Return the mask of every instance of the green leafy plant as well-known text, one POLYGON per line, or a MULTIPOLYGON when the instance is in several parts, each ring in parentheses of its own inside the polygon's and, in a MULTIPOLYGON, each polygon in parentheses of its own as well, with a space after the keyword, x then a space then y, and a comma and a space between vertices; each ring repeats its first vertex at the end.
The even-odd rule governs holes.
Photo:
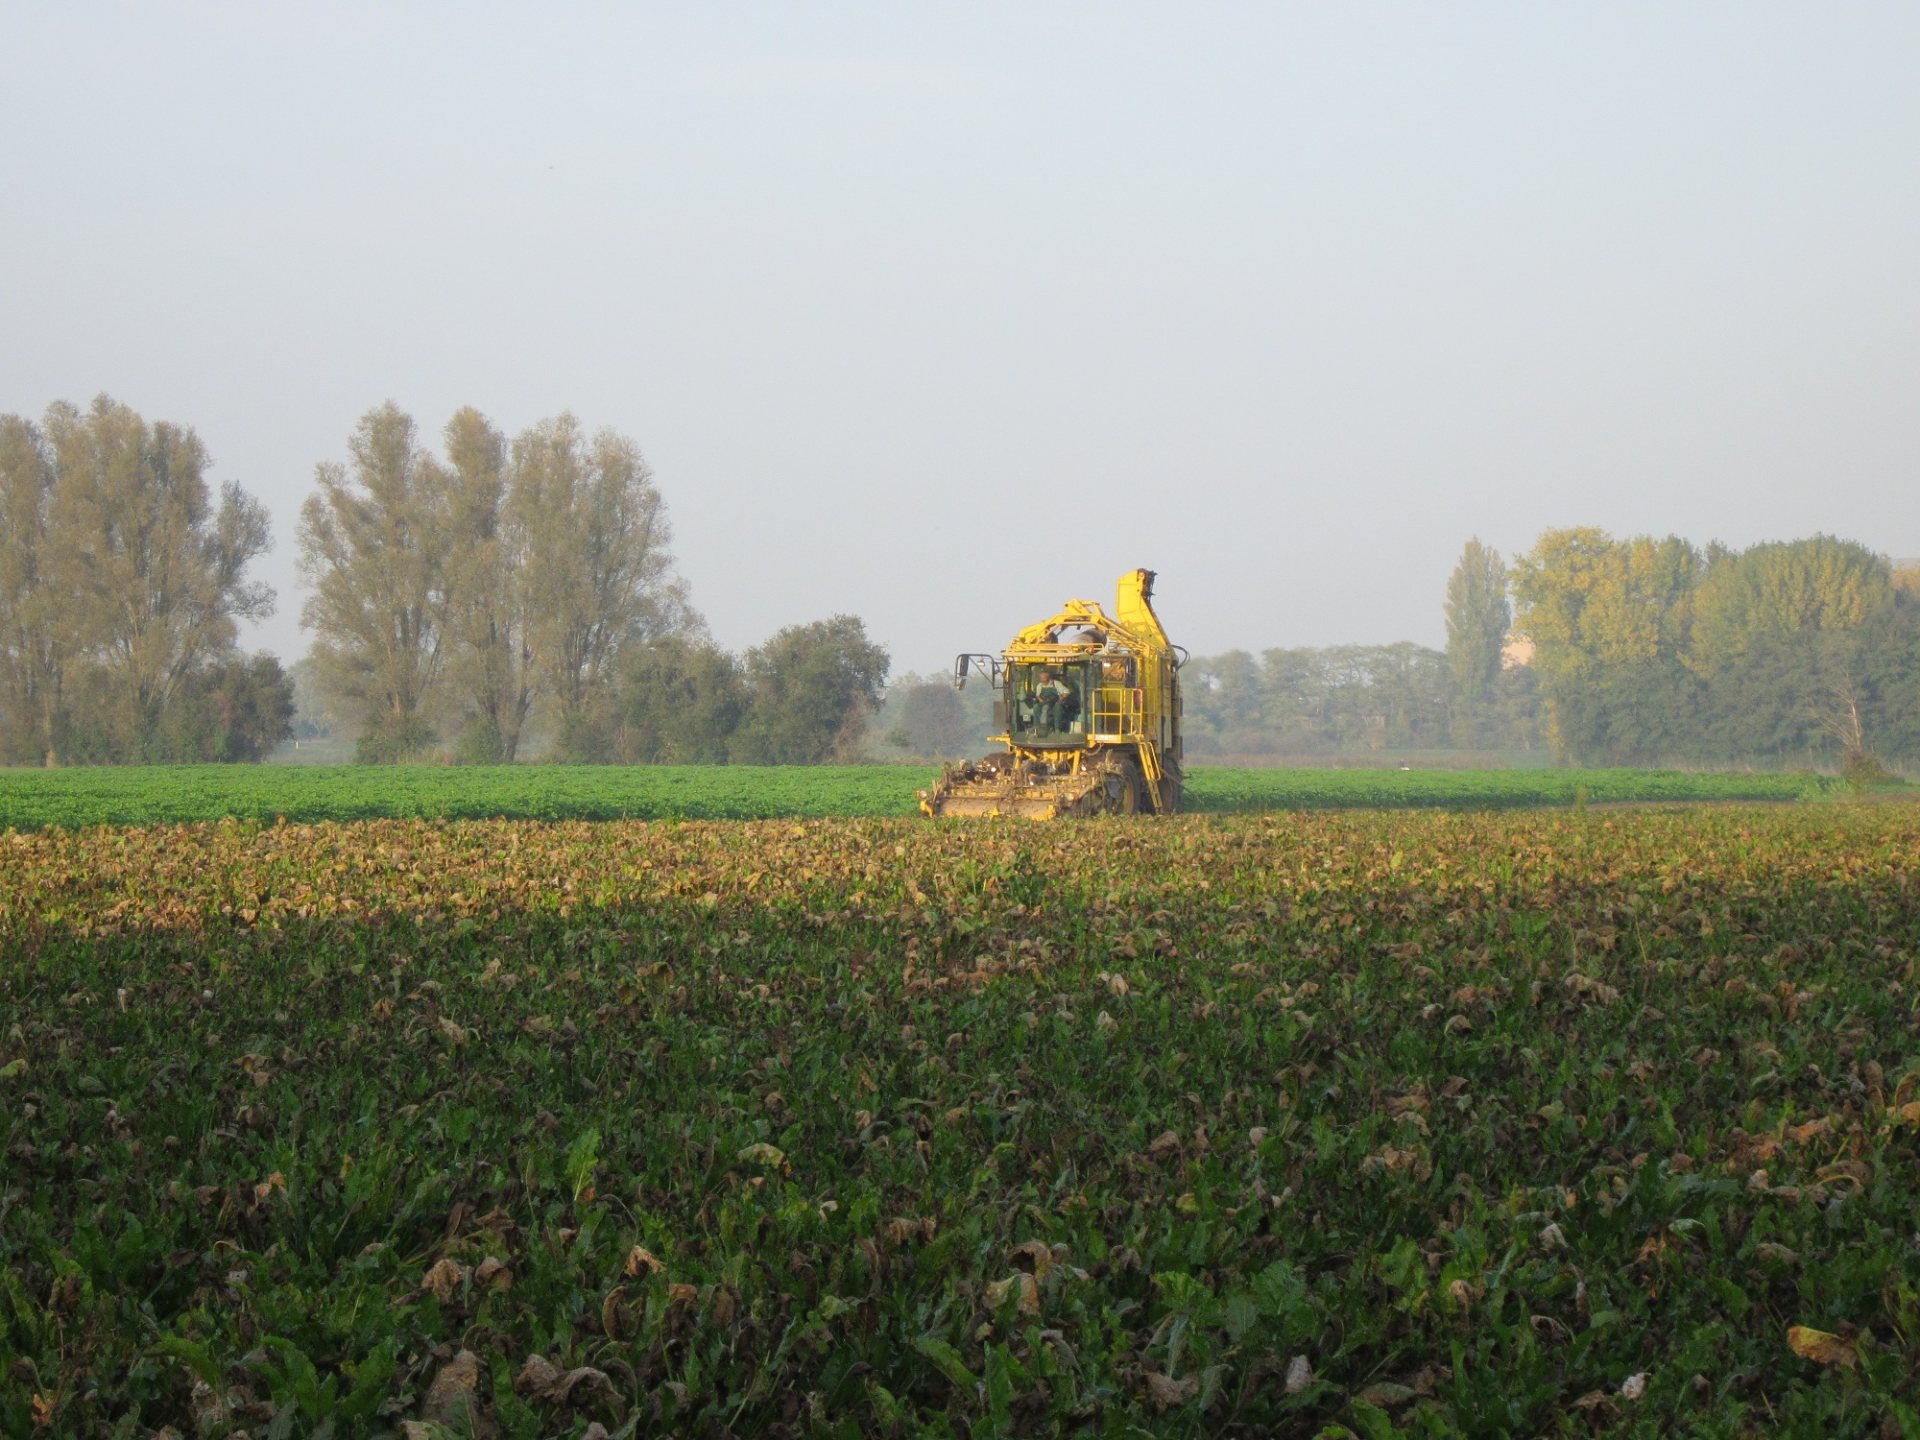
POLYGON ((0 1389, 0 1429, 25 1433, 454 1433, 1060 1434, 1901 1433, 1920 1366, 1920 1286, 1912 1281, 1920 1074, 1912 1049, 1920 928, 1911 886, 1920 810, 1900 805, 1310 811, 1044 826, 793 817, 755 821, 423 820, 44 829, 0 835, 1 1344, 15 1385, 0 1389))

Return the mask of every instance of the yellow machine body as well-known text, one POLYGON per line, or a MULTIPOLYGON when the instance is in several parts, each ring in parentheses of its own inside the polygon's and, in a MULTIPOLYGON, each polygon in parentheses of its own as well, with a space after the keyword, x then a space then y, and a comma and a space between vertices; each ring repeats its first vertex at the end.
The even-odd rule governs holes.
POLYGON ((956 686, 964 685, 970 673, 981 674, 997 687, 994 739, 1005 751, 977 761, 945 766, 938 784, 921 794, 921 809, 930 816, 1016 816, 1041 820, 1094 814, 1173 813, 1180 808, 1182 781, 1181 706, 1177 671, 1186 653, 1170 642, 1151 604, 1154 573, 1143 569, 1121 576, 1111 615, 1093 601, 1071 599, 1058 614, 1021 630, 999 655, 967 654, 956 659, 956 686))

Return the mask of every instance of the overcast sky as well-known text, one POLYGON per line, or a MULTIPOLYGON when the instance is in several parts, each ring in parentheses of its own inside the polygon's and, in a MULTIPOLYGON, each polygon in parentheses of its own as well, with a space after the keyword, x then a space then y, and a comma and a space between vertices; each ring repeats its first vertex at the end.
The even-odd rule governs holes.
POLYGON ((292 659, 303 652, 293 528, 317 461, 341 458, 359 415, 391 397, 431 436, 465 403, 511 432, 564 409, 638 440, 670 505, 682 570, 718 641, 743 649, 785 624, 852 611, 908 670, 1000 644, 1070 595, 1107 600, 1121 570, 1156 568, 1163 619, 1189 649, 1442 639, 1444 582, 1469 535, 1516 554, 1548 527, 1579 524, 1744 544, 1823 531, 1920 556, 1920 4, 1890 3, 1125 4, 326 5, 9 4, 0 12, 0 412, 109 393, 149 418, 185 422, 273 513, 279 613, 250 638, 292 659))

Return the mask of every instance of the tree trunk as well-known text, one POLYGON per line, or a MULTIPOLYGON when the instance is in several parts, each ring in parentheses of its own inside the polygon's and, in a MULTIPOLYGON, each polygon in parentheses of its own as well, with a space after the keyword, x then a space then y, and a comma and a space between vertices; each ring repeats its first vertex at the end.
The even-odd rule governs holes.
POLYGON ((60 763, 55 738, 55 713, 52 707, 43 702, 42 713, 42 738, 44 754, 44 768, 50 769, 59 768, 60 763))

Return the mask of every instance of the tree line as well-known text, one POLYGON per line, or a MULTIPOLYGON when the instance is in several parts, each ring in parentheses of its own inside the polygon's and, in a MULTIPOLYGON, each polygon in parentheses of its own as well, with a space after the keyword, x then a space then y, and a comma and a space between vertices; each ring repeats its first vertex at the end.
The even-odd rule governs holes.
POLYGON ((1182 671, 1187 752, 1194 757, 1248 758, 1435 749, 1528 750, 1539 744, 1538 708, 1531 676, 1524 671, 1496 671, 1471 711, 1458 697, 1450 654, 1410 642, 1268 649, 1257 656, 1242 649, 1194 659, 1182 671))
MULTIPOLYGON (((458 410, 429 449, 412 418, 390 402, 366 412, 349 438, 345 461, 320 463, 297 525, 311 652, 289 673, 274 656, 239 651, 239 623, 271 614, 274 592, 248 575, 271 541, 265 509, 238 484, 209 485, 210 454, 190 427, 154 422, 102 395, 87 409, 56 402, 39 421, 0 415, 0 764, 259 760, 291 733, 297 699, 305 726, 353 741, 361 761, 439 758, 505 763, 534 753, 574 762, 786 762, 962 754, 985 738, 984 697, 963 704, 944 678, 907 676, 888 693, 889 657, 853 615, 793 625, 737 656, 715 645, 675 565, 665 501, 636 443, 562 413, 508 437, 475 408, 458 410)), ((1228 652, 1191 661, 1184 688, 1189 752, 1197 758, 1389 750, 1552 750, 1580 764, 1840 759, 1852 769, 1920 758, 1920 568, 1900 569, 1860 544, 1825 536, 1732 549, 1579 527, 1549 531, 1511 565, 1476 538, 1465 546, 1444 594, 1445 650, 1406 643, 1228 652)))
POLYGON ((1184 673, 1189 753, 1223 758, 1413 750, 1518 751, 1545 749, 1580 764, 1838 763, 1859 773, 1887 761, 1920 760, 1920 568, 1898 568, 1863 545, 1823 535, 1742 549, 1645 536, 1619 540, 1592 526, 1550 530, 1510 565, 1477 537, 1466 544, 1445 588, 1446 649, 1404 643, 1197 656, 1184 673))
POLYGON ((291 684, 272 656, 243 656, 237 649, 238 622, 271 614, 274 593, 246 573, 271 540, 265 508, 235 483, 213 493, 206 478, 211 458, 193 430, 163 422, 151 424, 103 395, 87 410, 56 402, 37 424, 18 415, 0 415, 0 764, 258 760, 285 735, 293 706, 291 684))
POLYGON ((1807 763, 1834 756, 1854 771, 1872 770, 1880 761, 1920 759, 1920 569, 1899 569, 1863 545, 1825 535, 1734 550, 1717 544, 1700 547, 1677 536, 1614 538, 1601 529, 1584 527, 1548 531, 1512 568, 1513 628, 1531 641, 1548 734, 1557 751, 1580 763, 1769 759, 1807 763))
POLYGON ((302 573, 313 589, 302 618, 315 637, 309 656, 315 688, 356 735, 358 759, 389 762, 440 753, 479 763, 513 762, 538 728, 545 754, 571 762, 710 762, 807 763, 852 755, 885 684, 890 659, 851 615, 788 627, 740 657, 715 646, 675 567, 665 502, 636 444, 609 429, 590 434, 571 413, 543 421, 509 439, 477 410, 464 407, 444 427, 439 455, 421 445, 414 420, 390 402, 365 414, 350 440, 347 463, 321 465, 298 527, 302 573))
POLYGON ((508 438, 477 409, 463 408, 445 425, 439 454, 422 445, 414 420, 390 402, 367 412, 349 438, 345 461, 321 463, 298 523, 299 565, 312 590, 301 619, 314 638, 308 656, 289 673, 274 656, 238 650, 239 623, 272 614, 274 592, 247 574, 271 540, 265 508, 237 484, 209 487, 210 455, 192 428, 144 418, 103 395, 86 410, 56 402, 39 422, 0 415, 0 764, 47 764, 259 760, 292 734, 298 692, 307 728, 350 738, 361 761, 440 758, 499 763, 539 752, 570 761, 806 763, 855 755, 884 690, 890 658, 852 615, 789 626, 740 656, 715 646, 674 565, 665 502, 636 444, 563 413, 508 438))
POLYGON ((352 718, 362 760, 398 760, 422 755, 447 737, 464 760, 512 761, 537 710, 550 711, 563 752, 591 751, 619 656, 629 647, 697 632, 699 623, 673 570, 663 501, 635 445, 610 431, 589 436, 570 414, 530 427, 511 442, 472 407, 458 411, 443 429, 444 458, 421 446, 414 419, 389 402, 366 413, 349 441, 349 461, 321 463, 298 526, 301 573, 313 590, 301 618, 314 637, 309 654, 319 686, 352 718))
POLYGON ((1257 656, 1243 649, 1196 658, 1186 666, 1183 694, 1187 752, 1195 757, 1246 758, 1441 749, 1526 751, 1542 744, 1538 693, 1532 671, 1502 663, 1511 620, 1507 573, 1499 554, 1476 539, 1469 542, 1448 583, 1445 605, 1448 641, 1444 652, 1410 642, 1268 649, 1257 656))

